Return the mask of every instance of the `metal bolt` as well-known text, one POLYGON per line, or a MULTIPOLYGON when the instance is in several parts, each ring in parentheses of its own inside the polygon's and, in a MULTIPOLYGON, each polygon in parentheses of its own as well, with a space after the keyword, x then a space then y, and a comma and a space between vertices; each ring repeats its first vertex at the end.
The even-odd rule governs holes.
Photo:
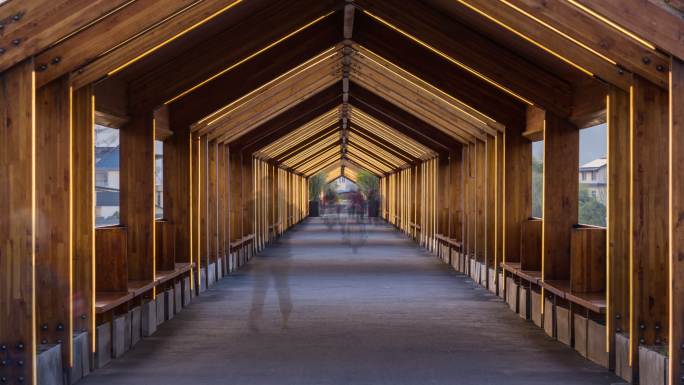
POLYGON ((43 71, 47 70, 47 65, 43 64, 42 64, 40 65, 39 65, 37 69, 39 72, 43 72, 43 71))
POLYGON ((22 383, 23 381, 24 383, 24 378, 25 377, 22 376, 18 377, 18 382, 22 383))
POLYGON ((7 378, 5 377, 0 377, 0 382, 4 382, 3 383, 7 382, 7 378))
POLYGON ((5 366, 7 365, 7 361, 6 360, 2 360, 1 362, 0 360, 0 365, 5 366))
POLYGON ((618 312, 615 316, 616 319, 621 319, 621 316, 618 312))
POLYGON ((0 23, 0 29, 4 29, 4 24, 2 23, 0 23))
POLYGON ((618 70, 618 74, 621 75, 625 74, 624 73, 624 70, 620 68, 618 70))
POLYGON ((61 62, 61 57, 57 56, 59 57, 56 57, 51 60, 51 64, 59 64, 57 63, 61 62))
POLYGON ((646 324, 640 324, 640 326, 639 326, 641 330, 644 330, 646 328, 645 325, 646 324))
POLYGON ((17 362, 18 366, 23 366, 24 362, 23 360, 20 360, 17 362))
POLYGON ((23 350, 24 348, 24 344, 20 342, 20 343, 17 344, 17 349, 19 350, 23 350))
POLYGON ((19 21, 21 19, 22 15, 19 13, 17 14, 16 14, 12 16, 12 20, 17 21, 19 21))
POLYGON ((657 71, 662 72, 666 69, 665 68, 663 65, 657 65, 656 67, 657 71))
POLYGON ((47 344, 48 342, 48 340, 46 339, 42 339, 41 342, 43 344, 47 344))
POLYGON ((61 331, 65 329, 64 328, 63 323, 62 325, 61 323, 57 325, 57 331, 61 331))
POLYGON ((644 57, 643 56, 642 61, 645 64, 649 64, 651 61, 652 60, 648 57, 644 57))
POLYGON ((62 340, 61 339, 57 339, 56 343, 59 344, 63 343, 62 342, 62 340))
POLYGON ((16 46, 18 46, 21 42, 21 40, 19 39, 14 39, 13 41, 12 39, 12 44, 16 46))
MULTIPOLYGON (((7 350, 7 346, 4 344, 2 345, 0 345, 0 350, 7 350)), ((684 350, 684 346, 683 344, 683 348, 684 350)))
POLYGON ((5 53, 5 49, 4 48, 0 48, 0 54, 4 54, 5 53))
POLYGON ((43 324, 41 328, 43 330, 48 330, 48 324, 43 324))
POLYGON ((660 325, 658 324, 657 323, 654 327, 656 331, 660 330, 660 325))
POLYGON ((642 344, 646 343, 645 342, 645 341, 642 337, 640 340, 641 345, 642 344))
POLYGON ((658 337, 655 341, 655 344, 659 345, 661 342, 661 341, 658 337))
POLYGON ((85 320, 87 317, 87 315, 86 314, 82 314, 81 317, 81 319, 85 320))
POLYGON ((616 330, 618 333, 622 332, 621 328, 617 327, 619 328, 616 328, 616 330))

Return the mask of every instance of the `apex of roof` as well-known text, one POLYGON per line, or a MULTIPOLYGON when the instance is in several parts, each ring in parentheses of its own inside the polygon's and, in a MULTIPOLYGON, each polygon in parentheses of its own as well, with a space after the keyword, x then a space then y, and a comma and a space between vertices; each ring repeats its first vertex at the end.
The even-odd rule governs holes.
POLYGON ((593 160, 584 164, 580 166, 580 170, 598 169, 603 167, 607 165, 607 160, 605 157, 601 157, 593 160))

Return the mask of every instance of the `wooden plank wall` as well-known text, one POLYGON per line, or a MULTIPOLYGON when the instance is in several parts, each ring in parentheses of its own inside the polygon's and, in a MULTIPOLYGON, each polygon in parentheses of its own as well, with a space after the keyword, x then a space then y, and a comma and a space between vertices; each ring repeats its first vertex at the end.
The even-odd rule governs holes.
POLYGON ((0 347, 6 347, 0 354, 3 358, 11 362, 24 361, 23 367, 13 365, 0 368, 0 372, 12 382, 26 381, 35 383, 35 340, 34 327, 35 323, 34 270, 35 251, 34 238, 34 220, 35 212, 33 206, 35 195, 32 181, 34 180, 34 161, 35 127, 33 61, 29 59, 0 74, 0 168, 0 210, 4 214, 0 219, 0 235, 2 255, 0 262, 0 347))

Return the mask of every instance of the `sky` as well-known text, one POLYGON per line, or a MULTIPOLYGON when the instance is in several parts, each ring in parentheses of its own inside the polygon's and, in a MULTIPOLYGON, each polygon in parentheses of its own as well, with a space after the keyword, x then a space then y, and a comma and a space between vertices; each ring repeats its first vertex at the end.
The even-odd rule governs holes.
MULTIPOLYGON (((607 152, 607 137, 606 124, 601 124, 596 126, 580 130, 580 141, 579 166, 598 158, 605 157, 607 152)), ((537 158, 541 158, 543 153, 543 148, 540 142, 533 142, 532 149, 533 157, 537 158)))

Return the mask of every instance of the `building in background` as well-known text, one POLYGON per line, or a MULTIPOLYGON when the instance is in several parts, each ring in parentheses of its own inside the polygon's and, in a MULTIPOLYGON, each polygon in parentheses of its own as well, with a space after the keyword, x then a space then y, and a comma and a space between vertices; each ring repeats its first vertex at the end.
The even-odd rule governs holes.
POLYGON ((588 195, 604 205, 606 204, 607 196, 607 159, 603 157, 591 161, 580 166, 579 173, 579 177, 580 189, 586 189, 588 195))

